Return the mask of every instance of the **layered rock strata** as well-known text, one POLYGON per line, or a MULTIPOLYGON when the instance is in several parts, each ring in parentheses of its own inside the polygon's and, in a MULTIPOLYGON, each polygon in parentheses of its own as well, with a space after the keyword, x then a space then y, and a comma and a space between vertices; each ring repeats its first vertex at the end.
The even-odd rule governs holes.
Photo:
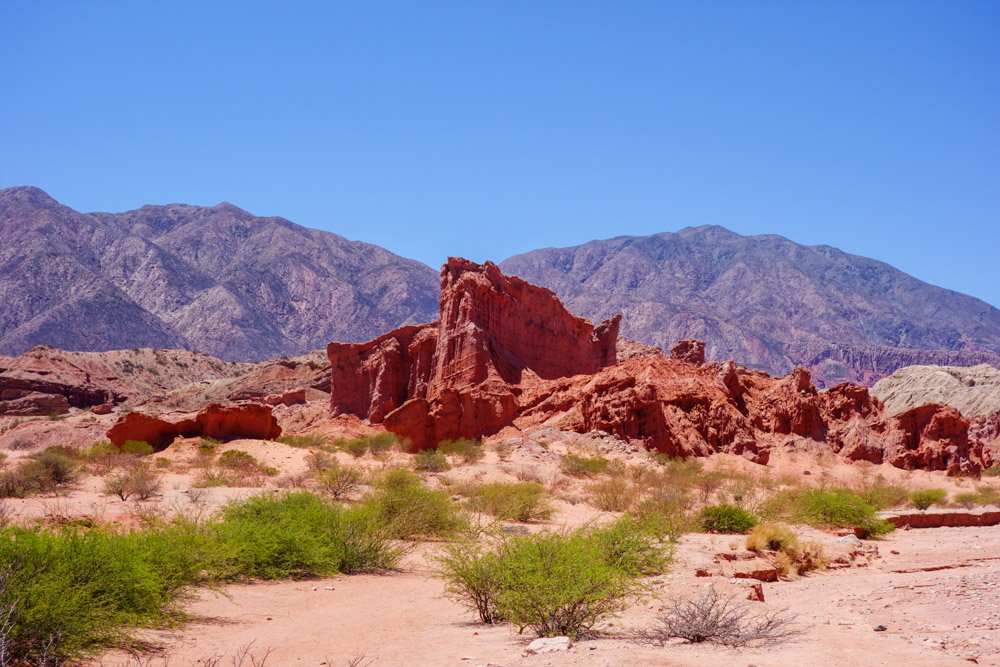
POLYGON ((481 265, 459 258, 451 258, 441 271, 440 320, 426 325, 403 327, 364 344, 332 343, 326 348, 331 366, 331 414, 353 413, 411 439, 415 448, 429 447, 444 439, 482 436, 510 424, 518 409, 517 395, 522 384, 581 374, 590 374, 615 363, 619 317, 612 318, 595 327, 587 320, 569 313, 550 290, 533 286, 520 279, 503 275, 492 262, 481 265))

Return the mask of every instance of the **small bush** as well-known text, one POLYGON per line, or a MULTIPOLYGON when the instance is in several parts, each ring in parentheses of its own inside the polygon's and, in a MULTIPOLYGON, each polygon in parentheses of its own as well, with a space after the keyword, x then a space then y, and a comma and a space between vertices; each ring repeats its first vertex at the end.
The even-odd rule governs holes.
POLYGON ((718 533, 744 533, 751 529, 756 523, 755 519, 743 509, 731 505, 723 504, 704 508, 699 515, 699 520, 702 528, 705 532, 718 533))
POLYGON ((342 444, 342 449, 357 458, 364 456, 368 452, 370 445, 368 438, 356 438, 342 444))
POLYGON ((139 441, 129 440, 122 444, 121 453, 133 456, 140 457, 151 455, 154 451, 152 446, 148 443, 144 441, 139 441))
POLYGON ((917 509, 922 511, 927 509, 936 504, 940 504, 946 501, 947 495, 943 489, 924 489, 910 492, 910 501, 917 509))
POLYGON ((294 492, 279 495, 265 494, 245 501, 233 502, 223 508, 220 521, 211 526, 220 543, 222 560, 216 573, 224 579, 270 579, 327 576, 340 572, 372 571, 394 567, 404 551, 392 544, 392 538, 386 526, 368 508, 360 507, 348 509, 325 502, 318 496, 305 492, 294 492))
POLYGON ((561 463, 561 469, 565 474, 573 476, 592 476, 608 472, 610 463, 608 459, 601 457, 584 457, 571 454, 564 457, 561 463))
POLYGON ((438 559, 439 573, 445 581, 445 595, 476 612, 483 623, 491 624, 504 620, 503 615, 499 608, 499 600, 504 584, 504 563, 498 553, 488 550, 480 544, 470 541, 446 546, 438 559))
POLYGON ((662 493, 645 500, 638 504, 631 514, 640 522, 644 530, 658 539, 668 539, 674 543, 686 532, 697 530, 698 526, 698 521, 691 511, 689 500, 681 494, 662 493))
POLYGON ((590 502, 595 508, 604 511, 625 512, 632 508, 639 496, 639 491, 633 483, 621 477, 595 482, 588 486, 587 491, 590 502))
POLYGON ((853 528, 861 533, 861 537, 874 538, 895 530, 893 525, 876 517, 876 508, 864 501, 857 493, 845 489, 794 490, 777 494, 769 500, 769 505, 764 514, 772 520, 784 520, 803 523, 826 528, 853 528))
POLYGON ((595 625, 621 611, 646 590, 636 575, 661 571, 667 559, 630 519, 600 529, 503 537, 491 550, 471 540, 446 547, 438 560, 440 574, 446 582, 446 595, 475 611, 484 623, 510 621, 522 631, 529 628, 541 636, 565 635, 576 638, 589 635, 595 625))
POLYGON ((461 493, 469 498, 468 507, 474 511, 490 514, 498 519, 522 522, 542 521, 550 518, 554 510, 545 498, 546 492, 544 485, 534 482, 503 483, 498 482, 486 484, 465 486, 460 489, 461 493))
POLYGON ((604 552, 583 534, 540 533, 536 535, 513 537, 501 546, 500 558, 503 563, 502 582, 497 604, 501 616, 523 632, 527 627, 540 636, 567 636, 574 638, 588 635, 597 623, 624 610, 643 589, 635 580, 606 561, 604 552))
POLYGON ((1000 492, 994 487, 987 485, 981 485, 976 487, 976 492, 959 494, 954 497, 954 501, 969 509, 978 506, 1000 504, 1000 492))
POLYGON ((418 537, 452 537, 469 529, 468 518, 447 494, 423 486, 420 477, 402 468, 386 472, 374 482, 375 489, 363 502, 388 529, 393 537, 400 539, 414 539, 418 537))
POLYGON ((159 492, 161 485, 159 474, 148 465, 143 462, 137 462, 127 469, 108 478, 105 482, 105 493, 119 497, 122 501, 126 501, 130 497, 135 496, 140 500, 147 500, 159 492))
POLYGON ((354 468, 338 466, 318 471, 315 475, 316 482, 323 493, 335 499, 340 499, 353 491, 361 481, 361 473, 354 468))
POLYGON ((744 600, 721 595, 712 588, 695 599, 674 599, 654 627, 641 633, 641 638, 645 641, 661 646, 673 639, 682 639, 692 643, 715 643, 733 647, 752 645, 779 644, 801 635, 803 630, 795 625, 795 618, 785 610, 771 610, 762 608, 744 600))
POLYGON ((887 483, 880 473, 871 478, 868 474, 862 474, 861 479, 853 485, 853 490, 867 503, 877 509, 887 509, 897 507, 908 501, 910 493, 904 487, 887 483))
POLYGON ((294 435, 286 434, 277 438, 277 442, 300 448, 324 448, 330 444, 328 438, 319 434, 306 434, 294 435))
POLYGON ((245 451, 233 449, 224 452, 219 458, 217 464, 222 467, 231 470, 250 473, 257 470, 259 466, 258 462, 252 455, 245 451))
POLYGON ((670 551, 653 542, 641 523, 629 516, 623 516, 611 523, 591 530, 588 534, 588 539, 592 541, 601 553, 606 563, 632 576, 640 576, 660 574, 665 570, 670 558, 670 551))
POLYGON ((367 437, 369 450, 374 455, 382 454, 390 451, 399 445, 397 437, 391 433, 380 433, 375 435, 367 437))
POLYGON ((983 470, 981 474, 985 477, 996 477, 1000 476, 1000 464, 996 464, 989 467, 983 470))
POLYGON ((426 449, 418 452, 414 455, 414 465, 417 470, 431 472, 442 472, 450 469, 450 466, 445 455, 437 450, 431 449, 426 449))
POLYGON ((799 542, 795 533, 787 526, 776 524, 761 524, 754 526, 746 540, 746 548, 751 551, 771 550, 776 551, 794 550, 798 548, 799 542))
POLYGON ((461 459, 465 463, 470 464, 481 460, 484 456, 483 446, 480 441, 462 438, 455 440, 446 440, 439 443, 437 450, 446 456, 454 456, 461 459))
POLYGON ((305 457, 305 461, 308 469, 312 471, 321 471, 333 469, 338 465, 336 458, 330 454, 321 450, 309 452, 305 457))

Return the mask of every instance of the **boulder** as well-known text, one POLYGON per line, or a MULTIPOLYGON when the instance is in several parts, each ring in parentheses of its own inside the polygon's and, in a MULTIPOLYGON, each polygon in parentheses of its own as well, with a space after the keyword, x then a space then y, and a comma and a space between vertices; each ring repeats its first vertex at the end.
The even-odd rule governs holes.
POLYGON ((572 642, 569 637, 564 636, 560 637, 547 637, 539 638, 531 642, 525 650, 523 655, 537 655, 541 654, 568 651, 572 646, 572 642))
POLYGON ((671 357, 688 363, 697 364, 701 364, 705 362, 705 342, 693 339, 686 339, 680 341, 673 346, 670 351, 671 357))

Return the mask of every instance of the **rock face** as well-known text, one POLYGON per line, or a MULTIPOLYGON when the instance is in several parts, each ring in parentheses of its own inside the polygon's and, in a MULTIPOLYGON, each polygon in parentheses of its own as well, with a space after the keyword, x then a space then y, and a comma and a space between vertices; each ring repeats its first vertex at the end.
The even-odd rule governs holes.
POLYGON ((129 440, 148 442, 157 452, 163 450, 178 437, 209 437, 222 441, 246 438, 273 440, 281 435, 281 430, 272 414, 271 407, 252 403, 225 406, 212 403, 192 418, 169 421, 137 412, 125 414, 107 433, 108 439, 120 449, 129 440))
POLYGON ((504 275, 495 267, 452 258, 442 269, 441 319, 433 324, 401 328, 365 344, 330 343, 332 415, 352 413, 412 441, 414 449, 435 446, 440 440, 488 435, 510 425, 523 429, 544 426, 581 433, 601 430, 625 439, 642 440, 648 448, 673 456, 701 456, 724 451, 766 464, 773 447, 813 443, 851 459, 974 475, 984 464, 982 445, 968 439, 968 422, 952 407, 932 405, 894 417, 862 386, 843 383, 823 392, 818 391, 808 370, 800 367, 781 379, 728 362, 704 362, 702 342, 687 340, 675 346, 670 357, 650 352, 616 363, 617 316, 596 327, 568 312, 551 292, 504 275))
POLYGON ((870 384, 901 367, 916 364, 970 365, 1000 362, 1000 311, 977 299, 927 284, 882 263, 824 246, 806 247, 774 235, 745 237, 714 225, 643 237, 623 236, 573 247, 541 249, 507 259, 499 265, 506 272, 554 290, 572 311, 596 321, 622 312, 622 335, 665 348, 674 341, 693 337, 707 342, 708 359, 733 359, 776 375, 789 374, 797 364, 810 370, 820 389, 846 381, 870 384))
POLYGON ((377 246, 348 240, 335 234, 304 228, 281 218, 260 218, 227 203, 209 208, 176 204, 144 207, 123 213, 79 213, 56 202, 38 188, 20 187, 0 190, 0 298, 0 354, 19 354, 39 344, 74 350, 109 350, 141 347, 194 349, 226 360, 253 361, 309 352, 333 339, 361 341, 400 325, 432 319, 436 295, 435 273, 428 266, 396 256, 377 246))
POLYGON ((893 413, 901 413, 929 403, 945 404, 955 408, 968 418, 980 416, 985 417, 1000 410, 1000 369, 987 363, 971 367, 927 366, 911 366, 900 369, 872 386, 872 394, 879 398, 893 413))
POLYGON ((333 415, 351 412, 411 439, 416 448, 431 446, 444 439, 481 436, 508 425, 517 409, 516 387, 524 382, 591 373, 616 362, 618 318, 612 318, 595 327, 588 321, 570 314, 552 292, 502 274, 492 262, 481 265, 452 257, 441 271, 440 320, 430 324, 400 328, 365 344, 331 343, 327 349, 332 371, 331 408, 333 415))

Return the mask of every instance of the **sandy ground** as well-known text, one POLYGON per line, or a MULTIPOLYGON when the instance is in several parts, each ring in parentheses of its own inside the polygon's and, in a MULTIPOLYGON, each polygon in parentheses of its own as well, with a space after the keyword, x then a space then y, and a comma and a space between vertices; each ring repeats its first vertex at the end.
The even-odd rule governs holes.
MULTIPOLYGON (((349 665, 351 657, 363 656, 374 665, 754 665, 758 667, 798 665, 960 665, 974 658, 979 664, 1000 665, 1000 527, 902 530, 878 542, 880 556, 867 568, 852 568, 815 574, 792 582, 764 583, 765 605, 794 612, 806 630, 800 638, 780 646, 750 649, 732 649, 676 643, 663 647, 646 646, 630 638, 635 631, 653 623, 661 604, 656 598, 635 606, 605 628, 609 636, 578 642, 567 653, 532 656, 521 655, 532 637, 519 635, 506 626, 486 626, 464 608, 442 597, 442 582, 431 573, 423 553, 414 555, 401 571, 383 575, 362 575, 310 581, 227 586, 217 593, 200 591, 187 607, 196 619, 182 630, 156 633, 150 638, 162 643, 159 655, 175 665, 196 664, 254 642, 251 651, 259 657, 270 648, 269 665, 349 665), (875 632, 875 625, 887 626, 885 632, 875 632)), ((698 535, 682 540, 671 573, 657 579, 658 596, 690 595, 711 584, 709 579, 694 577, 691 565, 699 560, 712 537, 698 535)), ((120 664, 110 655, 104 665, 120 664)))
MULTIPOLYGON (((742 549, 742 538, 688 534, 680 542, 669 572, 651 581, 656 596, 636 604, 604 627, 601 636, 576 643, 568 652, 533 656, 522 655, 533 637, 518 634, 506 625, 486 626, 461 605, 443 597, 443 582, 433 574, 432 557, 440 544, 423 544, 406 559, 400 570, 381 575, 344 576, 331 579, 224 586, 217 591, 196 590, 185 606, 193 620, 181 628, 148 632, 145 636, 157 650, 143 658, 146 667, 237 664, 233 654, 248 644, 258 660, 270 649, 266 665, 505 665, 725 665, 729 666, 852 665, 919 665, 1000 664, 1000 526, 901 530, 866 546, 870 559, 856 557, 847 565, 791 581, 762 584, 767 608, 788 608, 805 631, 798 639, 779 646, 738 650, 676 641, 661 647, 639 643, 634 634, 651 626, 669 598, 693 596, 712 584, 724 591, 746 592, 746 581, 729 580, 718 568, 710 578, 695 573, 720 559, 716 554, 742 549)), ((88 475, 70 493, 52 497, 5 501, 14 521, 88 516, 102 523, 137 524, 143 513, 212 512, 229 499, 261 492, 261 488, 215 488, 191 492, 198 471, 196 442, 179 441, 154 457, 169 460, 161 495, 149 503, 124 502, 102 494, 103 480, 88 475)), ((537 478, 553 490, 558 511, 555 521, 530 526, 530 530, 555 529, 611 518, 584 502, 586 481, 568 479, 558 471, 560 456, 568 452, 601 452, 635 465, 647 459, 645 452, 576 436, 563 440, 556 436, 544 446, 534 444, 516 449, 504 462, 491 451, 483 462, 425 478, 433 485, 465 480, 537 478)), ((717 455, 705 461, 706 469, 752 472, 773 482, 795 479, 817 485, 853 484, 863 476, 879 475, 912 488, 940 487, 952 494, 973 489, 977 481, 950 479, 939 473, 907 472, 885 466, 851 465, 828 456, 793 451, 777 453, 766 468, 737 457, 717 455)), ((275 443, 244 440, 221 445, 217 450, 242 449, 282 474, 265 480, 268 489, 275 489, 280 479, 305 471, 307 451, 275 443)), ((407 455, 358 459, 338 452, 340 463, 375 468, 410 462, 407 455)), ((803 539, 819 540, 833 556, 845 549, 836 534, 798 527, 803 539)), ((96 665, 136 665, 124 655, 108 654, 96 665)), ((30 452, 9 448, 7 465, 30 452)))

